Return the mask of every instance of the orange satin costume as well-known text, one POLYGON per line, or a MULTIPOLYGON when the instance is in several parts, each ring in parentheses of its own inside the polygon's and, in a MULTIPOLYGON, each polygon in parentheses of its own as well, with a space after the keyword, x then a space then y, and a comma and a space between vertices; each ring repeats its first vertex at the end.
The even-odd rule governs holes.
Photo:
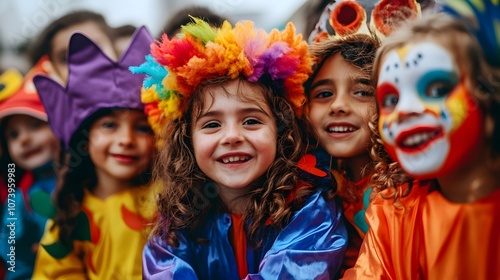
POLYGON ((346 271, 343 279, 499 279, 500 275, 500 190, 472 203, 452 203, 447 200, 430 184, 421 183, 414 186, 409 195, 403 198, 395 205, 393 200, 381 198, 381 194, 387 195, 390 190, 384 190, 373 199, 365 215, 370 228, 365 238, 355 267, 346 271))

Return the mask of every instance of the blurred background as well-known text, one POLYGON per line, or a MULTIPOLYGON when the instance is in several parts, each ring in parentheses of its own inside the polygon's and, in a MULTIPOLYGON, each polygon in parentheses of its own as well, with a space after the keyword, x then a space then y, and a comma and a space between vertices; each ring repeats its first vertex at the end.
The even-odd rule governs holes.
POLYGON ((307 11, 312 7, 319 4, 322 0, 203 0, 144 0, 140 1, 134 0, 1 0, 0 5, 0 68, 5 69, 13 66, 24 73, 31 68, 24 54, 26 48, 42 29, 47 26, 50 22, 71 11, 83 9, 94 11, 103 14, 106 18, 110 26, 115 27, 127 24, 131 24, 136 26, 145 25, 153 35, 159 34, 162 28, 175 13, 188 6, 196 5, 208 8, 213 12, 226 18, 233 23, 242 19, 253 20, 257 26, 269 31, 273 28, 283 28, 288 21, 293 21, 299 32, 304 32, 306 25, 307 11))

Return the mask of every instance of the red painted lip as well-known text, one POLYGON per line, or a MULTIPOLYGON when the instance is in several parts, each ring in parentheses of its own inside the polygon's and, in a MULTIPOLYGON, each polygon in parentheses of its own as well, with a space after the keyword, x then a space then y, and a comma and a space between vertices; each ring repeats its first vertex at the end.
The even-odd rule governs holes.
POLYGON ((414 153, 418 153, 423 151, 429 147, 430 145, 444 136, 444 132, 442 127, 435 127, 421 126, 405 131, 401 132, 395 140, 397 147, 402 151, 409 154, 414 153), (404 143, 408 138, 418 134, 425 134, 429 135, 428 139, 423 142, 417 143, 413 145, 409 146, 404 143))
POLYGON ((125 155, 119 154, 111 154, 112 157, 117 161, 121 163, 131 163, 136 161, 140 157, 134 156, 125 155))
POLYGON ((335 122, 328 124, 325 130, 329 136, 335 139, 341 139, 346 138, 350 136, 359 129, 359 127, 350 123, 346 122, 335 122), (352 131, 338 132, 333 132, 328 129, 331 127, 348 127, 353 129, 352 131))

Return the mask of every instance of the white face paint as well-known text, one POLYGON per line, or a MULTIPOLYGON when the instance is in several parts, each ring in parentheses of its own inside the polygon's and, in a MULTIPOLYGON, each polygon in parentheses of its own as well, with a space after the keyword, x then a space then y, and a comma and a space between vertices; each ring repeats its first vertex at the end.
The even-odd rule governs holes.
MULTIPOLYGON (((390 154, 398 160, 405 171, 417 177, 431 177, 450 164, 446 164, 454 147, 453 141, 454 133, 469 115, 468 96, 461 84, 459 71, 454 62, 453 56, 441 46, 433 43, 422 43, 391 51, 387 54, 380 70, 377 92, 377 100, 379 104, 380 112, 379 129, 383 140, 390 154)), ((462 157, 460 155, 451 159, 462 157)))

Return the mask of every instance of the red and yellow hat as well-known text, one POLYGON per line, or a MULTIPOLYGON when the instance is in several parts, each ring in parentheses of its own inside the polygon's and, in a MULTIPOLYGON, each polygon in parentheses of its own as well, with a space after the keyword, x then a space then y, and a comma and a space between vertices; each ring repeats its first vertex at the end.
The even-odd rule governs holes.
POLYGON ((16 70, 9 70, 3 73, 0 77, 0 85, 4 85, 3 89, 0 90, 0 120, 8 116, 19 114, 31 116, 44 121, 47 121, 47 115, 35 87, 33 83, 33 77, 38 74, 49 74, 51 67, 47 56, 44 56, 39 60, 27 74, 24 79, 20 73, 16 70))

